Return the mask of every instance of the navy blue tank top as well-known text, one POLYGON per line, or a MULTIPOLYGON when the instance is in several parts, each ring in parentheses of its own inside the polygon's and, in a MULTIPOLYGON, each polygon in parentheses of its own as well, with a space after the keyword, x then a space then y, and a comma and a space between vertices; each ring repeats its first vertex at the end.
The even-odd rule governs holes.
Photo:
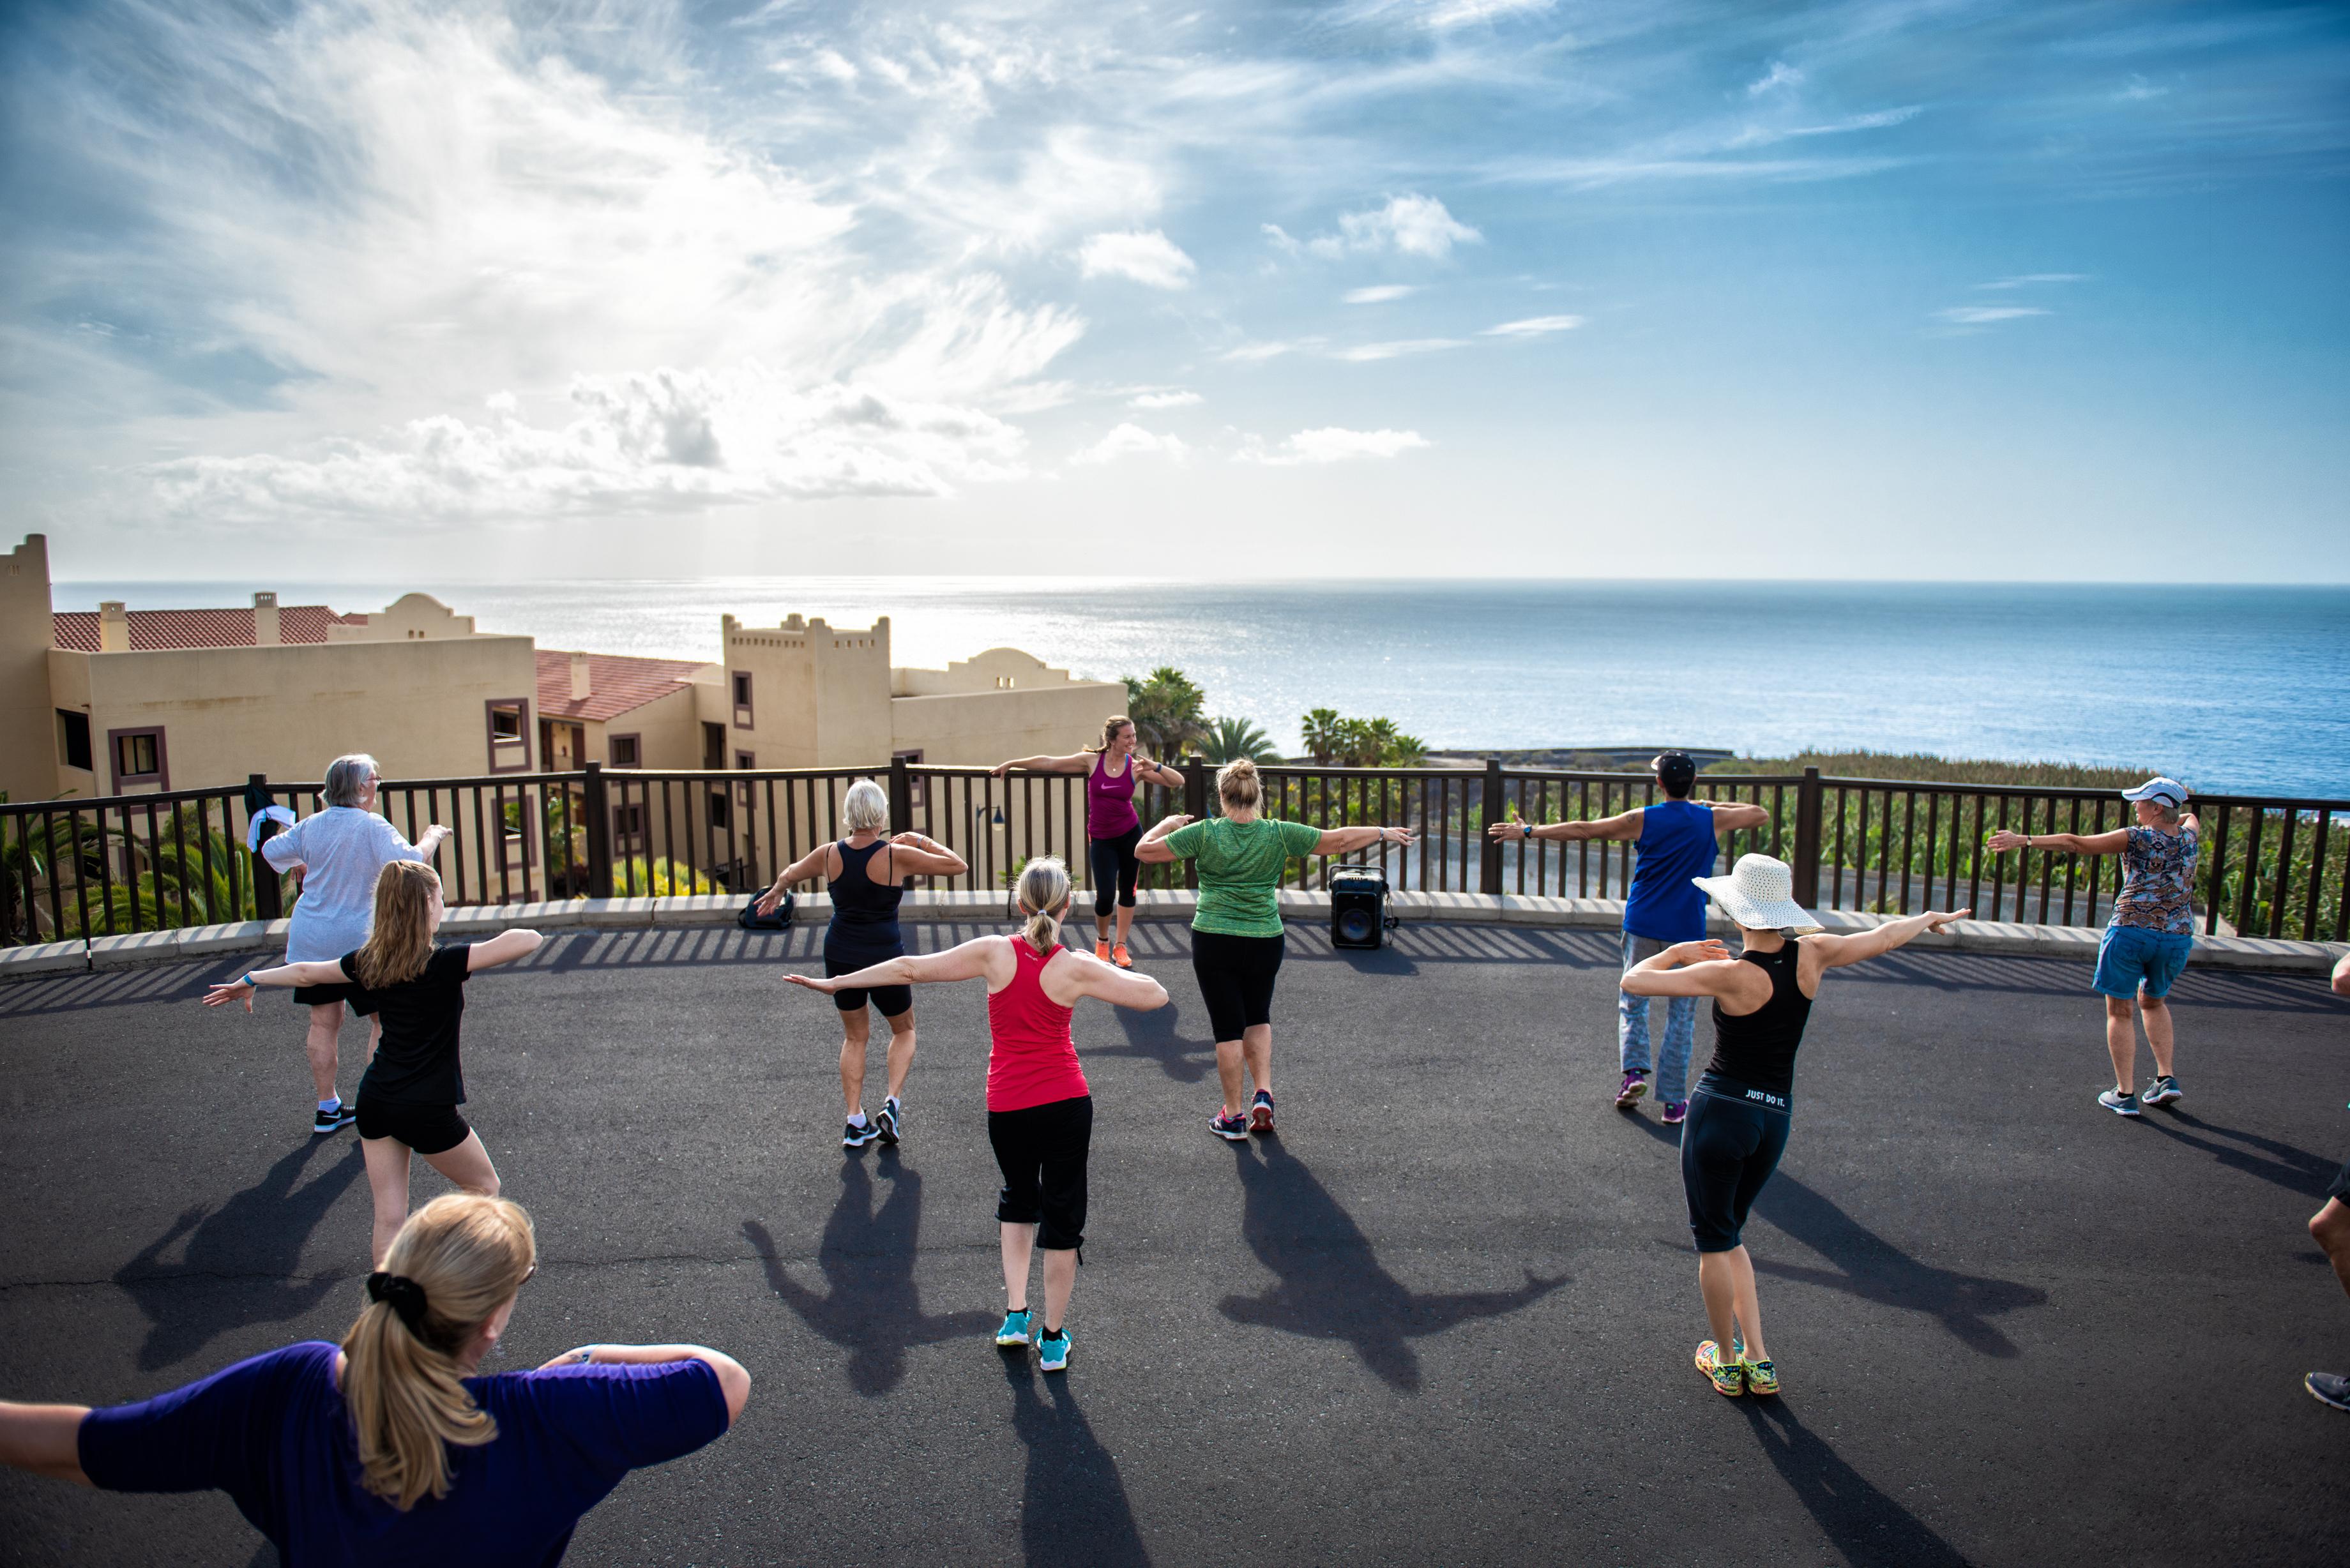
POLYGON ((836 845, 842 862, 841 873, 827 883, 832 912, 825 940, 827 949, 894 958, 902 950, 898 914, 904 889, 897 882, 877 882, 868 873, 873 856, 888 847, 886 840, 878 839, 862 849, 853 848, 846 839, 836 845))

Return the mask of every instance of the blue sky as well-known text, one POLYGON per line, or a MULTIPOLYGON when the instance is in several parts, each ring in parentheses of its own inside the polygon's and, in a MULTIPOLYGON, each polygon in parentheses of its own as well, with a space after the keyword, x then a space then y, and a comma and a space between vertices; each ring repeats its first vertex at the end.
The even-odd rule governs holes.
POLYGON ((1872 3, 1781 5, 1461 0, 1277 5, 660 4, 27 4, 0 23, 5 131, 0 455, 18 531, 47 531, 61 577, 244 576, 264 552, 297 577, 909 571, 1273 577, 1364 575, 2350 580, 2350 13, 2336 5, 1872 3))

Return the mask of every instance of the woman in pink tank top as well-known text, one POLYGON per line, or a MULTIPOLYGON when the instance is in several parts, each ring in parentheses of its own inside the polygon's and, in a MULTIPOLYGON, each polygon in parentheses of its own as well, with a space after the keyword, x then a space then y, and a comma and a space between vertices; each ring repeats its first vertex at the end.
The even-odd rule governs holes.
POLYGON ((984 936, 941 953, 897 958, 852 973, 824 979, 793 973, 793 984, 822 992, 983 979, 987 983, 992 1043, 986 1089, 989 1137, 1003 1177, 998 1208, 1008 1310, 995 1343, 1006 1350, 1036 1345, 1044 1371, 1066 1370, 1070 1346, 1065 1319, 1083 1239, 1093 1104, 1070 1032, 1074 1002, 1086 995, 1146 1012, 1165 1005, 1168 996, 1158 981, 1061 947, 1059 938, 1072 888, 1066 867, 1054 857, 1028 861, 1016 891, 1027 924, 1017 936, 984 936), (1042 1249, 1045 1305, 1042 1334, 1032 1333, 1027 1283, 1034 1252, 1042 1249))
POLYGON ((1138 786, 1146 783, 1180 789, 1185 776, 1172 766, 1135 756, 1137 735, 1132 720, 1121 713, 1106 719, 1099 746, 1066 755, 1040 755, 1006 761, 990 771, 999 778, 1013 770, 1086 775, 1087 855, 1093 883, 1097 938, 1094 956, 1115 962, 1121 969, 1132 967, 1128 944, 1136 905, 1139 863, 1136 852, 1143 832, 1134 803, 1138 786), (1110 935, 1115 910, 1115 943, 1110 935))

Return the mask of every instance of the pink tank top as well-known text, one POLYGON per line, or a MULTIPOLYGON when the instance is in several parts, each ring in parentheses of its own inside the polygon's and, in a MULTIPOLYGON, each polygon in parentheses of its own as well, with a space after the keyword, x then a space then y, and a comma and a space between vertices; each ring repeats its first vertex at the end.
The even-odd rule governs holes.
POLYGON ((1111 839, 1139 829, 1139 824, 1133 800, 1137 782, 1136 759, 1129 755, 1124 774, 1113 778, 1106 771, 1107 752, 1097 754, 1087 783, 1087 836, 1094 839, 1111 839))
POLYGON ((1072 1008, 1053 1002, 1041 987, 1044 969, 1062 952, 1059 947, 1042 954, 1023 935, 1011 938, 1018 969, 1011 983, 988 997, 992 1043, 987 1078, 987 1107, 991 1112, 1016 1110, 1089 1095, 1089 1087, 1079 1064, 1071 1033, 1072 1008))

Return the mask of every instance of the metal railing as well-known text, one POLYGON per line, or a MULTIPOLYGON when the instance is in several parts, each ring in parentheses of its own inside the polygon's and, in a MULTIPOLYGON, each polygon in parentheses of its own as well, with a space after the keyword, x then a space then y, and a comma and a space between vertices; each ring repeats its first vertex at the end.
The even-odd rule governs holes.
MULTIPOLYGON (((869 776, 887 784, 893 830, 917 829, 963 855, 969 870, 929 884, 967 890, 1003 890, 1032 856, 1058 855, 1089 892, 1083 777, 920 764, 900 760, 876 768, 667 772, 606 770, 384 783, 379 809, 413 840, 436 820, 453 831, 435 857, 451 904, 750 891, 842 832, 840 803, 849 783, 869 776)), ((1755 849, 1790 861, 1799 900, 1813 908, 1887 912, 1972 906, 1979 919, 2067 925, 2101 924, 2122 881, 2120 858, 2045 851, 1991 855, 1983 846, 1991 831, 2095 835, 2130 822, 2129 807, 2109 791, 1822 777, 1810 769, 1801 775, 1701 775, 1697 797, 1760 806, 1762 823, 1726 836, 1724 861, 1755 849)), ((279 916, 297 888, 245 848, 250 812, 271 801, 314 812, 318 785, 273 784, 256 775, 246 786, 0 805, 0 946, 279 916)), ((1513 818, 1536 823, 1602 819, 1661 798, 1647 774, 1504 769, 1497 762, 1482 768, 1364 769, 1285 764, 1262 768, 1268 814, 1324 827, 1380 822, 1414 827, 1419 842, 1365 853, 1401 889, 1619 898, 1629 886, 1636 846, 1621 840, 1488 840, 1485 825, 1513 818)), ((2203 828, 2196 903, 2203 931, 2342 941, 2350 931, 2350 802, 2207 794, 2192 803, 2203 828)), ((1173 811, 1205 816, 1212 806, 1211 768, 1192 758, 1181 790, 1146 784, 1137 806, 1146 825, 1173 811)), ((1285 867, 1287 886, 1326 887, 1333 862, 1305 857, 1285 867)), ((1192 866, 1145 867, 1146 887, 1196 886, 1192 866)))

